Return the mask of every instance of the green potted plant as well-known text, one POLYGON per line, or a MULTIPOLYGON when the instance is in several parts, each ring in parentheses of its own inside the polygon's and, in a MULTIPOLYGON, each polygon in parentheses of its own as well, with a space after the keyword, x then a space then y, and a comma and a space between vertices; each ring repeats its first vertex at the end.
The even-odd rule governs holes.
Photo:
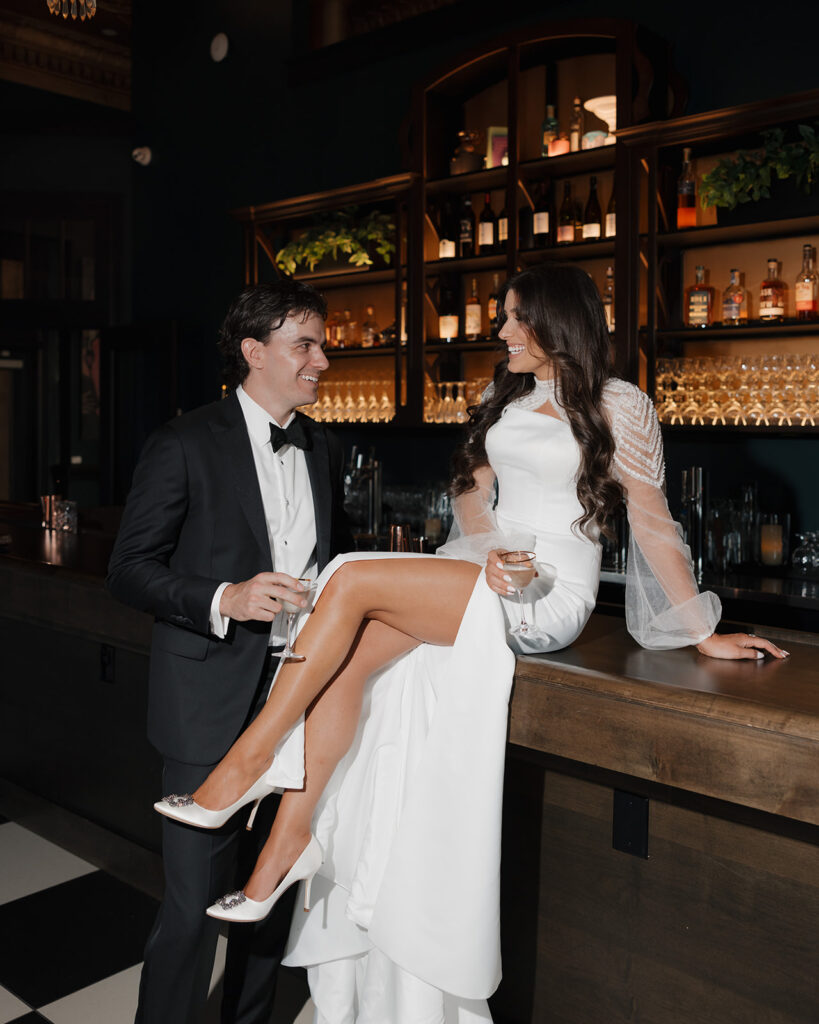
POLYGON ((720 222, 765 219, 795 215, 806 210, 796 193, 811 195, 819 177, 819 142, 815 126, 800 124, 797 128, 797 138, 787 139, 785 129, 777 128, 762 132, 762 145, 758 148, 739 151, 720 160, 712 170, 703 176, 700 189, 702 207, 718 207, 720 222), (751 209, 745 216, 737 209, 766 199, 765 209, 751 209), (739 216, 725 218, 725 211, 737 211, 739 216), (795 188, 782 187, 777 183, 790 181, 795 188))
POLYGON ((374 210, 361 217, 357 207, 348 207, 323 215, 276 253, 276 265, 291 276, 301 265, 312 272, 321 262, 336 266, 343 259, 354 267, 368 267, 373 265, 375 258, 379 257, 388 265, 395 250, 395 223, 390 215, 374 210))

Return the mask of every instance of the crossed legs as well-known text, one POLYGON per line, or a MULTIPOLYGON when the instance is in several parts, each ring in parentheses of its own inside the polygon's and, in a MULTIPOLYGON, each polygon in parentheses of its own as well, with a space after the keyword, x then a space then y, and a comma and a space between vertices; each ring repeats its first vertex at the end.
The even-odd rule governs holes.
POLYGON ((283 799, 272 832, 245 891, 252 899, 266 898, 307 843, 313 810, 334 768, 351 744, 358 722, 364 685, 372 673, 422 642, 452 646, 480 568, 474 564, 447 559, 428 558, 422 559, 378 559, 344 563, 329 581, 296 643, 306 662, 283 664, 268 703, 194 795, 198 804, 215 809, 233 802, 270 764, 276 745, 301 714, 312 707, 306 723, 306 784, 304 790, 288 792, 283 799))

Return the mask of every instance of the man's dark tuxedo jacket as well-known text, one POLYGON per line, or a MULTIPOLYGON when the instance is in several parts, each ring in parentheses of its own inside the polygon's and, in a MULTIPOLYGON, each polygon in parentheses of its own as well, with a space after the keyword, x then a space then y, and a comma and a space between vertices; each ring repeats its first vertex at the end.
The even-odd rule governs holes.
MULTIPOLYGON (((263 669, 270 628, 269 622, 233 622, 224 641, 211 636, 209 626, 211 600, 220 582, 241 582, 273 567, 264 510, 248 433, 236 393, 224 400, 193 411, 166 424, 149 438, 138 464, 110 562, 107 586, 116 599, 154 615, 149 680, 148 738, 166 758, 192 764, 211 764, 221 759, 248 719, 263 669)), ((339 443, 321 426, 298 413, 313 445, 305 452, 316 517, 318 567, 322 569, 336 553, 353 549, 343 505, 343 459, 339 443)))

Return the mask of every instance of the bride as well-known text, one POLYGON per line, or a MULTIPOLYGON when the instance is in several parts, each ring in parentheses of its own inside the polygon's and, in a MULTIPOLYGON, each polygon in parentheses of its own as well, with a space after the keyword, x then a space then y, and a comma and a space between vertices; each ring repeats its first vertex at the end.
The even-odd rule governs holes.
POLYGON ((756 635, 715 633, 721 607, 713 593, 698 594, 689 556, 665 503, 662 443, 656 413, 644 392, 610 375, 609 336, 597 288, 581 268, 549 264, 517 273, 506 285, 499 334, 508 348, 455 456, 452 487, 458 530, 437 556, 368 554, 341 556, 321 574, 314 613, 306 617, 296 645, 303 662, 282 662, 265 707, 195 794, 166 797, 156 809, 179 820, 211 829, 274 788, 286 789, 268 840, 244 890, 221 898, 207 913, 231 921, 259 920, 290 884, 305 880, 305 910, 316 897, 312 911, 295 916, 286 963, 307 965, 318 1024, 401 1024, 423 1020, 462 1024, 492 1020, 485 1001, 500 981, 499 922, 500 815, 508 701, 516 654, 559 649, 576 640, 595 606, 604 524, 625 499, 631 530, 626 609, 629 632, 644 646, 662 649, 694 644, 701 653, 718 658, 786 657, 785 652, 756 635), (511 548, 530 548, 541 571, 524 595, 534 637, 509 636, 520 614, 501 554, 511 548))

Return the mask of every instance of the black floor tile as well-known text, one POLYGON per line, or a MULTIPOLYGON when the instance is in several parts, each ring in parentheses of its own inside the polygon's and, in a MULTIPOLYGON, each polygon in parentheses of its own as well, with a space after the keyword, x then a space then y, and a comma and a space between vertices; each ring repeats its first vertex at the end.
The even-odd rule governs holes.
POLYGON ((48 1019, 35 1012, 31 1012, 21 1017, 16 1018, 7 1024, 49 1024, 48 1019))
POLYGON ((8 823, 9 819, 1 814, 0 815, 0 824, 8 823))
POLYGON ((6 939, 6 948, 0 963, 0 983, 30 1005, 42 1006, 127 968, 141 961, 145 942, 158 908, 158 902, 100 870, 0 906, 0 932, 6 939))

